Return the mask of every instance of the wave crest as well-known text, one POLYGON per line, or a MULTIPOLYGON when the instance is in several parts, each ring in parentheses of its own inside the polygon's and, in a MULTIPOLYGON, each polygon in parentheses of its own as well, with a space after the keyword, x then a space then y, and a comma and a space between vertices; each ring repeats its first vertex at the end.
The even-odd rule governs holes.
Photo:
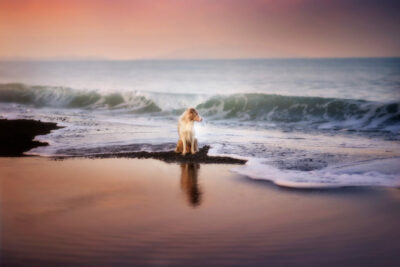
POLYGON ((157 93, 122 92, 102 93, 95 91, 76 90, 64 87, 32 86, 16 83, 11 84, 0 84, 0 102, 17 103, 39 107, 73 108, 88 109, 116 109, 132 113, 165 115, 179 116, 187 106, 196 106, 200 113, 209 120, 227 120, 231 122, 246 122, 253 123, 266 122, 281 125, 293 125, 323 129, 339 129, 385 131, 400 132, 400 102, 383 103, 363 100, 298 96, 287 96, 256 93, 208 96, 201 95, 157 93))
POLYGON ((280 123, 309 123, 318 125, 320 128, 327 127, 344 127, 357 126, 357 128, 374 128, 395 127, 400 130, 400 120, 399 103, 382 103, 362 100, 293 96, 289 96, 262 94, 236 94, 227 96, 216 96, 197 106, 203 115, 212 117, 215 119, 231 119, 233 118, 242 120, 275 122, 280 123))
POLYGON ((0 84, 0 102, 17 103, 39 107, 75 108, 90 109, 126 109, 131 112, 140 113, 145 113, 158 112, 162 110, 155 104, 155 102, 135 92, 102 94, 96 91, 77 90, 64 87, 38 86, 29 86, 17 83, 11 84, 0 84))

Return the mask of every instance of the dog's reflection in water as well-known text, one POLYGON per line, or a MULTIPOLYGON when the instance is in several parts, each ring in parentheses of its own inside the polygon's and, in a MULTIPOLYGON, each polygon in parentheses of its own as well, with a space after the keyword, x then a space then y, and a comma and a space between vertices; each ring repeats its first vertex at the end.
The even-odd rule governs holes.
POLYGON ((200 166, 199 164, 193 163, 182 163, 180 167, 181 167, 181 187, 184 192, 186 195, 189 204, 193 207, 195 207, 201 204, 201 194, 202 194, 198 184, 198 173, 200 166))

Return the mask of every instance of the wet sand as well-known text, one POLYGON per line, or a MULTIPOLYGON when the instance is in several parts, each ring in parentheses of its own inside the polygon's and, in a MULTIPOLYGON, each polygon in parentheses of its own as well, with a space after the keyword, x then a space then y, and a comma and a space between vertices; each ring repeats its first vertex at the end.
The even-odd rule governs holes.
POLYGON ((228 171, 235 165, 223 164, 167 163, 151 159, 75 159, 61 160, 34 157, 0 158, 0 265, 60 266, 65 265, 87 266, 122 265, 180 265, 184 266, 225 265, 346 266, 400 266, 400 234, 397 227, 400 217, 400 190, 379 188, 344 188, 324 190, 295 190, 284 189, 267 182, 252 180, 228 171))

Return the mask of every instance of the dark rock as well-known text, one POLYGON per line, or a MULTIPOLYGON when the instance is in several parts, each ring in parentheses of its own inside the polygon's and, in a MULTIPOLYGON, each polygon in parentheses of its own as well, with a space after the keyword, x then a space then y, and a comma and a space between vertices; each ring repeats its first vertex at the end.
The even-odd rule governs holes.
POLYGON ((0 119, 0 156, 12 157, 23 156, 23 152, 29 151, 31 149, 40 146, 45 146, 49 144, 43 142, 33 141, 34 137, 38 135, 44 135, 50 133, 53 129, 63 128, 54 123, 44 122, 32 120, 10 120, 0 119))

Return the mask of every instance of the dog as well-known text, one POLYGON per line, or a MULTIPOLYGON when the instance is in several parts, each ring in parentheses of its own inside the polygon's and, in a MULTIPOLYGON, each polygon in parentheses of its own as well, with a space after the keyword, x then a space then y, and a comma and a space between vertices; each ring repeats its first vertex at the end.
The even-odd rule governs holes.
POLYGON ((179 139, 175 151, 177 153, 182 153, 183 156, 187 153, 195 154, 198 148, 197 141, 195 137, 194 122, 201 122, 202 119, 195 108, 188 108, 180 117, 178 123, 178 129, 179 139))

